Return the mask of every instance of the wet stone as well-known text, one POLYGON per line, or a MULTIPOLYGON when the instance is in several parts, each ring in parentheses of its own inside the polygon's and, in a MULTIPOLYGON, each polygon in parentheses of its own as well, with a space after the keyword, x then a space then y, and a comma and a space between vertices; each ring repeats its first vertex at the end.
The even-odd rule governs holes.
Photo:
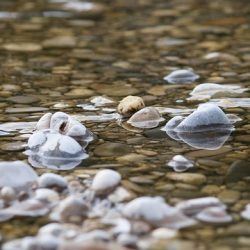
POLYGON ((11 162, 12 161, 8 162, 1 162, 0 165, 0 173, 1 171, 0 180, 0 187, 8 186, 14 188, 23 188, 28 185, 30 185, 36 182, 38 178, 38 176, 36 173, 30 166, 23 162, 19 161, 15 161, 11 162), (15 177, 19 176, 18 177, 18 178, 15 177))
POLYGON ((75 47, 76 43, 76 39, 74 37, 70 36, 64 36, 60 37, 55 37, 44 41, 43 43, 43 47, 46 48, 71 48, 75 47))
POLYGON ((149 128, 153 128, 158 126, 160 122, 164 121, 164 117, 163 119, 157 109, 153 107, 147 107, 138 111, 132 116, 130 118, 127 122, 133 126, 137 128, 143 128, 141 129, 149 128))
POLYGON ((113 170, 109 169, 105 169, 98 172, 94 178, 91 187, 91 189, 94 190, 97 195, 101 195, 106 194, 113 190, 114 190, 115 187, 117 187, 121 180, 121 175, 117 172, 113 170))
POLYGON ((129 146, 125 144, 119 143, 106 142, 106 143, 101 144, 95 147, 94 153, 96 156, 111 157, 120 156, 130 152, 131 150, 129 146))
POLYGON ((166 177, 171 180, 173 181, 182 182, 184 183, 196 185, 200 185, 206 182, 206 176, 202 175, 204 174, 192 173, 167 173, 166 177))
POLYGON ((172 160, 171 160, 166 164, 171 168, 173 168, 175 172, 184 172, 190 168, 194 167, 193 162, 187 159, 183 156, 179 155, 177 155, 173 157, 172 160))
POLYGON ((9 97, 7 100, 11 102, 22 104, 29 104, 34 103, 39 101, 41 100, 37 97, 33 96, 12 96, 14 97, 9 97))
POLYGON ((39 44, 31 43, 21 43, 17 44, 13 43, 7 43, 9 44, 5 44, 4 43, 3 48, 8 51, 21 52, 36 52, 41 50, 42 48, 39 44))

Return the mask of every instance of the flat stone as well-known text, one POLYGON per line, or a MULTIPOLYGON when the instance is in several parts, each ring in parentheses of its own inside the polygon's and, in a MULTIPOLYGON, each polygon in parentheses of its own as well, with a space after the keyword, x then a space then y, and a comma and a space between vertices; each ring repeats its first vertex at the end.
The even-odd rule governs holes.
POLYGON ((206 176, 202 174, 194 173, 174 173, 170 172, 172 173, 167 173, 166 177, 169 179, 174 181, 188 183, 186 184, 200 185, 206 182, 206 176))
POLYGON ((20 151, 24 149, 25 149, 26 145, 24 142, 17 142, 19 141, 15 142, 5 143, 0 145, 0 149, 6 151, 20 151))
POLYGON ((241 196, 240 192, 232 190, 224 190, 218 194, 218 198, 223 202, 229 204, 233 204, 239 200, 241 196))
POLYGON ((49 39, 45 40, 42 44, 44 48, 71 48, 75 47, 76 43, 76 41, 75 37, 69 36, 58 36, 60 37, 56 37, 49 39))
POLYGON ((232 151, 232 148, 227 146, 228 147, 224 146, 226 147, 221 147, 220 149, 216 150, 210 150, 212 151, 204 150, 198 150, 185 154, 186 157, 195 158, 208 157, 224 154, 229 152, 232 151))
POLYGON ((7 113, 30 113, 41 112, 49 110, 47 109, 49 108, 39 107, 24 107, 20 108, 8 108, 4 111, 7 113))
POLYGON ((8 98, 7 99, 7 100, 14 103, 23 104, 29 104, 34 103, 39 101, 41 100, 37 97, 33 96, 13 96, 8 98))
POLYGON ((34 52, 39 51, 43 48, 38 44, 32 43, 21 43, 17 44, 13 43, 7 43, 9 44, 4 44, 3 47, 5 50, 17 52, 34 52))
POLYGON ((131 152, 131 148, 125 144, 119 143, 117 143, 107 142, 97 146, 94 151, 94 154, 97 156, 106 157, 119 156, 130 153, 131 152))
POLYGON ((127 154, 119 157, 116 159, 120 162, 139 162, 145 159, 145 156, 140 154, 133 153, 129 153, 131 154, 127 154))

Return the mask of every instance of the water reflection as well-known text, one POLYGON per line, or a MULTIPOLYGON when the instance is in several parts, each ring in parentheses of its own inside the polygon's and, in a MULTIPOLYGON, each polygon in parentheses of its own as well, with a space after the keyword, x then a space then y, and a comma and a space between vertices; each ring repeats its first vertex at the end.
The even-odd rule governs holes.
MULTIPOLYGON (((46 168, 54 170, 70 170, 74 168, 79 165, 82 161, 83 159, 69 159, 51 158, 41 157, 40 155, 36 154, 32 155, 31 154, 28 158, 28 161, 33 167, 38 168, 46 168)), ((88 154, 85 154, 84 159, 89 158, 88 157, 88 154)))
POLYGON ((214 130, 202 132, 197 132, 191 133, 193 132, 177 132, 170 130, 166 130, 167 135, 173 139, 177 141, 181 141, 187 144, 192 147, 199 149, 216 150, 222 147, 224 144, 228 139, 232 131, 232 129, 227 129, 223 130, 214 130))

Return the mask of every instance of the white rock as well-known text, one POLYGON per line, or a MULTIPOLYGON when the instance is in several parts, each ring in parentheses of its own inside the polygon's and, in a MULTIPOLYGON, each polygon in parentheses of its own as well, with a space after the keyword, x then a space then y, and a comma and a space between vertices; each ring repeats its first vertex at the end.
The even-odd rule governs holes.
POLYGON ((57 203, 59 201, 59 197, 58 193, 53 190, 45 188, 40 188, 35 191, 35 199, 42 201, 45 201, 49 203, 57 203))
POLYGON ((89 101, 92 103, 97 107, 102 106, 108 105, 109 104, 114 103, 114 101, 108 98, 101 96, 97 96, 93 98, 89 101))
POLYGON ((52 130, 42 130, 44 131, 40 131, 36 132, 29 138, 28 145, 31 151, 26 153, 29 154, 34 154, 34 153, 39 155, 42 157, 65 158, 81 158, 83 155, 83 150, 79 143, 72 138, 71 137, 59 134, 52 130), (41 139, 40 143, 39 139, 41 139))
POLYGON ((21 188, 33 183, 37 181, 38 177, 38 176, 34 170, 27 164, 21 161, 12 161, 8 162, 0 162, 0 188, 6 186, 8 186, 14 188, 21 188))
POLYGON ((98 194, 103 194, 107 193, 113 189, 117 186, 118 186, 121 180, 121 175, 117 172, 113 170, 109 169, 104 169, 106 170, 100 170, 96 175, 93 180, 91 187, 91 189, 95 191, 98 194))
POLYGON ((39 120, 36 125, 36 130, 38 130, 49 129, 50 127, 50 122, 52 115, 52 113, 47 113, 43 115, 39 120))
POLYGON ((43 188, 58 187, 61 189, 67 188, 68 184, 66 179, 63 177, 59 175, 52 173, 44 173, 39 177, 38 182, 39 187, 43 188))
POLYGON ((242 87, 238 85, 234 85, 224 84, 226 85, 211 83, 204 83, 197 86, 196 86, 190 94, 192 97, 187 99, 192 100, 192 99, 197 100, 207 99, 210 98, 216 94, 216 95, 221 94, 219 95, 232 94, 238 94, 242 93, 248 89, 240 88, 242 87))
POLYGON ((177 209, 181 211, 185 214, 189 216, 195 215, 196 214, 200 212, 204 209, 210 207, 218 207, 223 208, 225 209, 226 207, 218 198, 214 197, 204 197, 200 198, 197 198, 183 201, 179 202, 176 206, 177 209))
POLYGON ((223 207, 209 207, 207 208, 206 208, 196 215, 196 218, 201 221, 207 223, 211 223, 216 224, 216 223, 220 224, 224 223, 228 223, 232 222, 232 216, 228 214, 227 213, 223 207))
POLYGON ((45 143, 47 139, 45 133, 43 131, 40 131, 36 132, 29 137, 28 143, 28 147, 33 150, 35 150, 40 146, 45 143))
POLYGON ((207 103, 205 104, 201 104, 196 111, 195 111, 183 120, 174 130, 174 131, 179 132, 192 132, 196 131, 196 132, 200 131, 213 130, 217 128, 231 128, 232 126, 229 120, 222 110, 216 105, 207 103))
POLYGON ((167 131, 172 130, 178 126, 185 118, 186 117, 180 116, 176 116, 174 117, 167 122, 166 125, 160 130, 167 131))
POLYGON ((157 224, 162 222, 168 215, 171 208, 171 207, 166 204, 164 200, 160 197, 150 197, 144 196, 146 197, 140 197, 133 200, 126 204, 123 210, 123 214, 128 218, 138 220, 144 220, 152 224, 157 224))
POLYGON ((151 232, 153 238, 160 239, 170 239, 176 237, 178 234, 179 233, 175 230, 167 228, 158 228, 151 232))
POLYGON ((176 70, 172 72, 168 75, 163 78, 165 80, 170 83, 174 83, 178 84, 185 83, 191 83, 195 81, 195 80, 199 78, 199 75, 195 74, 192 70, 188 70, 185 69, 181 70, 176 70))
POLYGON ((55 209, 55 210, 51 215, 52 218, 59 221, 70 223, 81 223, 81 220, 85 218, 88 211, 88 207, 83 200, 77 197, 73 196, 69 196, 62 201, 61 201, 59 205, 55 209))

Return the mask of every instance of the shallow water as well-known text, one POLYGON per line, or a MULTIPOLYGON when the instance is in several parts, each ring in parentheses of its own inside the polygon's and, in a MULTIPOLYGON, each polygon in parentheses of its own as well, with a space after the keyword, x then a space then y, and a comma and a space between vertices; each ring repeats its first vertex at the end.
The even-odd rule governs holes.
MULTIPOLYGON (((249 69, 250 65, 250 5, 248 0, 230 1, 175 0, 167 1, 144 0, 138 1, 100 1, 96 8, 79 12, 66 8, 58 1, 1 0, 0 5, 0 28, 1 32, 0 45, 1 72, 0 99, 0 134, 1 138, 0 153, 0 160, 27 160, 27 156, 23 154, 27 140, 27 134, 31 134, 35 123, 44 112, 54 112, 59 110, 75 116, 99 137, 87 149, 90 157, 73 170, 59 172, 70 180, 91 177, 99 169, 109 167, 117 170, 122 174, 124 186, 139 196, 146 195, 162 195, 171 205, 180 200, 212 195, 218 197, 228 205, 229 211, 234 219, 233 223, 225 226, 213 226, 203 225, 197 228, 182 230, 177 239, 183 244, 184 240, 189 243, 184 247, 192 250, 195 243, 197 249, 249 249, 250 222, 242 220, 239 214, 250 201, 249 174, 249 158, 250 124, 249 99, 244 99, 244 105, 232 106, 222 106, 226 114, 234 114, 243 119, 234 124, 235 128, 223 146, 215 150, 196 149, 180 141, 175 141, 158 128, 149 130, 127 130, 119 124, 115 110, 118 102, 127 95, 137 95, 143 97, 146 105, 166 108, 161 110, 166 121, 180 113, 189 114, 200 102, 191 102, 186 100, 194 87, 199 83, 238 84, 245 88, 249 87, 250 79, 249 69), (197 174, 194 179, 183 181, 174 178, 173 171, 165 165, 176 154, 180 154, 195 162, 195 167, 188 172, 197 174), (178 68, 192 68, 200 77, 195 84, 168 84, 163 80, 163 76, 178 68), (101 95, 109 97, 115 101, 106 107, 96 107, 90 102, 92 97, 101 95), (246 169, 242 170, 243 161, 236 165, 236 170, 232 166, 237 160, 248 161, 246 169), (213 52, 220 52, 224 55, 207 59, 206 55, 213 52)), ((15 219, 1 225, 1 232, 4 241, 28 235, 34 235, 40 226, 46 224, 47 218, 36 219, 15 219)), ((249 91, 232 97, 249 98, 249 91)), ((38 169, 39 174, 50 170, 38 169)))

